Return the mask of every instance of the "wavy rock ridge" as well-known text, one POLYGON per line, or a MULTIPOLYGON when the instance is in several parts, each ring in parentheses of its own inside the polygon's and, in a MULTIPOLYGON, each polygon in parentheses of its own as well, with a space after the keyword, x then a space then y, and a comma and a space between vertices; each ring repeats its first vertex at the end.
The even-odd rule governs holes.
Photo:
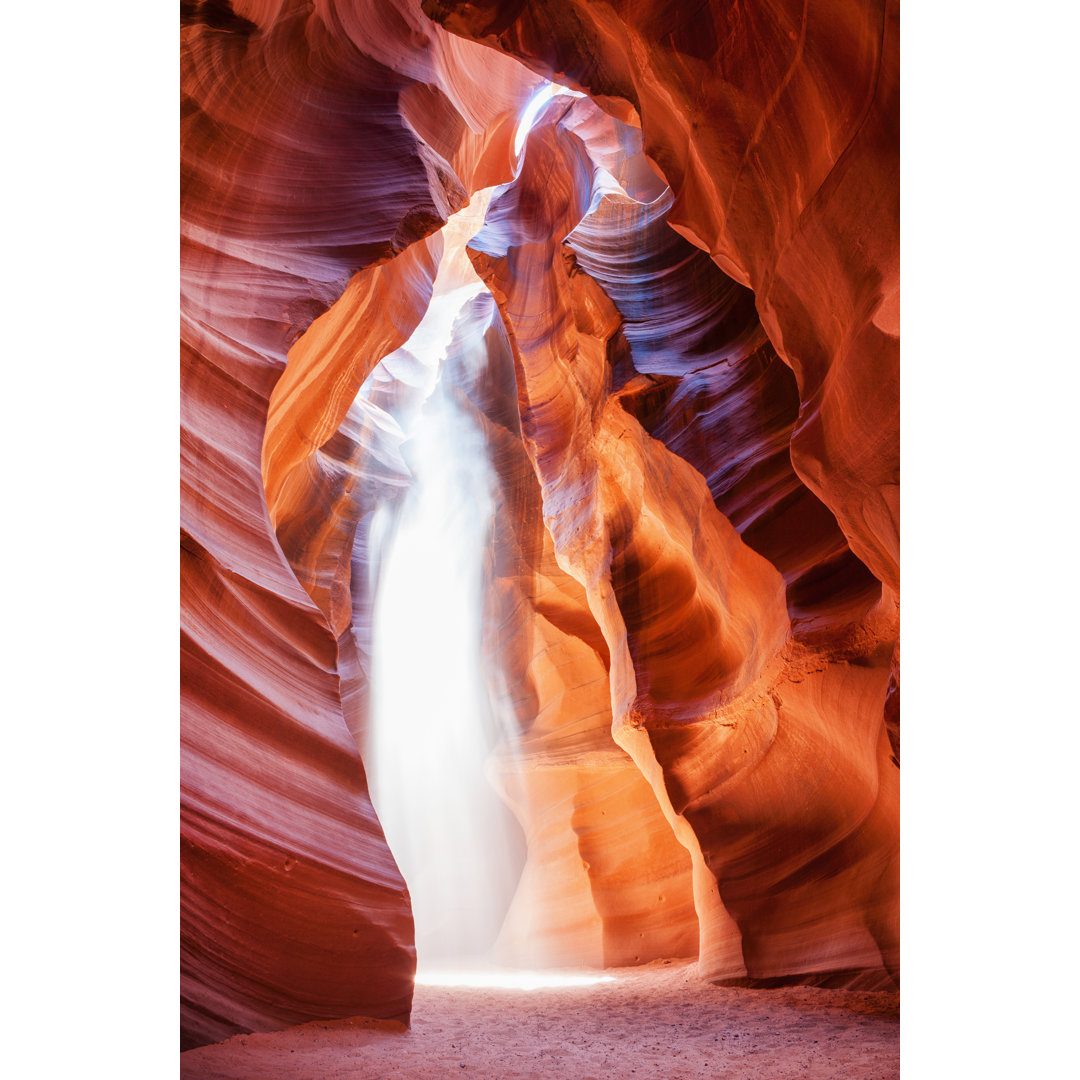
POLYGON ((490 773, 526 835, 525 867, 497 946, 508 962, 622 965, 697 954, 702 977, 724 982, 888 986, 898 978, 898 787, 897 14, 894 7, 739 5, 451 3, 419 2, 260 2, 182 4, 182 974, 184 1046, 317 1018, 353 1015, 408 1019, 415 955, 408 893, 373 812, 364 775, 371 641, 373 511, 409 485, 394 411, 410 407, 403 347, 449 279, 484 283, 456 321, 443 369, 484 437, 497 480, 495 531, 486 573, 485 655, 518 738, 492 758, 490 773), (542 75, 588 93, 547 103, 518 157, 513 132, 542 75))

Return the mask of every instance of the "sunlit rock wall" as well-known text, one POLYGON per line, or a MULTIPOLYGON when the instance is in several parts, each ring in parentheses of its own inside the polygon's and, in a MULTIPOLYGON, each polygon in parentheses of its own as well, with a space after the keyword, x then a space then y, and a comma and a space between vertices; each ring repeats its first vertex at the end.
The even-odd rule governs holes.
POLYGON ((899 157, 899 11, 897 3, 803 3, 796 0, 675 4, 652 0, 553 0, 544 4, 507 0, 425 0, 424 10, 455 32, 488 43, 563 84, 587 91, 617 112, 629 101, 641 116, 647 152, 673 188, 675 200, 668 220, 734 279, 754 291, 759 314, 773 344, 797 376, 801 407, 791 451, 796 471, 834 513, 854 552, 890 588, 898 587, 898 513, 899 157))
POLYGON ((889 983, 896 968, 896 780, 882 714, 896 629, 892 604, 881 602, 881 586, 851 554, 827 509, 802 485, 783 452, 795 422, 797 403, 792 373, 777 361, 739 287, 651 226, 668 208, 644 173, 627 171, 619 188, 603 146, 630 152, 633 134, 611 118, 607 140, 593 104, 551 105, 563 118, 534 132, 517 183, 491 202, 484 230, 472 241, 476 265, 499 301, 517 361, 523 436, 541 484, 545 518, 560 564, 581 583, 609 648, 613 737, 634 757, 692 858, 703 974, 723 980, 889 983), (624 320, 598 285, 601 274, 624 306, 624 320), (804 685, 829 672, 808 703, 804 685))
POLYGON ((404 491, 409 475, 379 401, 356 402, 359 385, 417 326, 431 297, 448 217, 496 184, 468 258, 489 289, 462 315, 451 351, 483 353, 483 377, 457 380, 489 446, 499 486, 484 625, 493 691, 519 735, 488 770, 526 833, 526 864, 498 944, 511 962, 625 964, 698 953, 703 976, 720 981, 890 985, 898 973, 898 470, 897 11, 889 5, 433 2, 408 2, 235 2, 182 4, 182 989, 185 1045, 324 1016, 408 1017, 414 956, 408 895, 371 806, 361 759, 368 719, 372 508, 404 491), (516 163, 513 129, 541 74, 594 95, 550 102, 516 163))
MULTIPOLYGON (((567 243, 623 312, 633 360, 613 367, 631 415, 706 478, 717 509, 784 578, 792 633, 768 669, 759 632, 748 656, 718 613, 718 654, 709 658, 708 635, 687 636, 685 667, 673 677, 682 620, 656 621, 695 593, 692 574, 660 565, 678 559, 678 533, 640 552, 632 534, 621 559, 617 534, 602 535, 597 514, 567 531, 565 552, 608 607, 606 571, 618 612, 605 632, 613 649, 626 636, 637 699, 624 694, 627 722, 620 720, 619 681, 613 677, 614 730, 682 822, 690 825, 708 873, 696 868, 704 972, 715 977, 752 979, 889 980, 897 966, 896 857, 898 713, 897 590, 898 584, 898 14, 894 5, 709 4, 459 3, 425 0, 425 10, 449 28, 521 59, 535 70, 591 94, 614 117, 627 118, 627 101, 641 118, 645 151, 673 190, 666 222, 751 292, 765 342, 732 285, 720 286, 672 242, 623 242, 614 222, 649 216, 616 197, 603 226, 579 225, 567 243), (711 936, 703 910, 714 885, 742 940, 734 961, 721 918, 711 936), (695 304, 675 300, 696 274, 695 304), (600 559, 581 549, 599 534, 600 559), (881 714, 888 693, 888 731, 881 714)), ((487 273, 506 281, 507 320, 535 326, 520 267, 539 238, 520 229, 507 235, 487 273)), ((525 338, 522 363, 546 404, 560 363, 580 367, 573 342, 535 347, 525 338)), ((551 152, 577 162, 573 196, 546 201, 555 237, 586 204, 583 155, 566 139, 551 152)), ((604 393, 593 384, 573 436, 553 423, 556 449, 600 436, 604 393)), ((546 252, 527 263, 550 296, 567 291, 546 252)), ((580 493, 580 454, 571 469, 552 472, 552 506, 560 506, 554 489, 580 493)), ((537 438, 538 471, 553 452, 537 438)))

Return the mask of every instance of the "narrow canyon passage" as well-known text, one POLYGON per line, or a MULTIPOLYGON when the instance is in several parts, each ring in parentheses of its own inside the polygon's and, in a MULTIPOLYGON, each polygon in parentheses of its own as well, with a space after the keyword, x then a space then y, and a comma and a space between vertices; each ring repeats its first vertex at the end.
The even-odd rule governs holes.
POLYGON ((700 5, 334 0, 314 5, 234 2, 182 6, 182 1027, 184 1075, 345 1075, 350 1059, 375 1075, 445 1075, 445 1067, 499 1074, 499 1052, 580 1075, 684 1075, 767 1063, 772 1075, 895 1076, 899 967, 899 653, 896 152, 896 8, 700 5), (502 971, 504 984, 467 985, 459 969, 502 971))

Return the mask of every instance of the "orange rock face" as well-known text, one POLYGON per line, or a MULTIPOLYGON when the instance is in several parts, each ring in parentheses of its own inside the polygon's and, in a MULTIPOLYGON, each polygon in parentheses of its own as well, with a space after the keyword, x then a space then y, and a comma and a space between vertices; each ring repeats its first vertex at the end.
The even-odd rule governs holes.
POLYGON ((538 3, 425 0, 424 10, 455 32, 486 42, 553 79, 594 94, 603 106, 612 98, 632 103, 640 117, 647 150, 676 196, 668 221, 736 281, 753 289, 761 320, 775 348, 797 376, 801 407, 791 449, 795 470, 834 513, 853 551, 893 590, 898 586, 898 544, 899 84, 898 3, 871 6, 839 2, 809 7, 795 0, 691 5, 619 0, 601 6, 584 0, 538 3))
POLYGON ((494 528, 485 572, 484 658, 513 734, 490 758, 488 773, 525 834, 524 870, 496 944, 511 964, 631 964, 696 954, 702 977, 721 982, 893 986, 898 978, 898 458, 897 17, 893 7, 614 3, 274 2, 182 4, 182 985, 185 1046, 327 1016, 408 1018, 415 956, 409 895, 369 799, 363 761, 369 735, 373 514, 410 484, 393 413, 408 406, 408 385, 388 375, 365 397, 360 384, 411 337, 432 301, 467 282, 477 293, 456 319, 443 367, 482 436, 496 481, 494 528), (513 134, 541 74, 588 94, 549 101, 518 156, 513 134))

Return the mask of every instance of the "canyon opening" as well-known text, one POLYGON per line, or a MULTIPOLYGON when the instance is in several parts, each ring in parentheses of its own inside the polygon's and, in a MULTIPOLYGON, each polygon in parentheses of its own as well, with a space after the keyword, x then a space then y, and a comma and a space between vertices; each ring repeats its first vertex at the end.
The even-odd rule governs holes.
POLYGON ((185 1076, 330 1075, 352 1056, 369 1075, 614 1076, 711 1076, 751 1065, 773 1076, 898 1076, 899 904, 899 468, 898 9, 893 5, 590 3, 198 0, 182 4, 181 1067, 185 1076))

